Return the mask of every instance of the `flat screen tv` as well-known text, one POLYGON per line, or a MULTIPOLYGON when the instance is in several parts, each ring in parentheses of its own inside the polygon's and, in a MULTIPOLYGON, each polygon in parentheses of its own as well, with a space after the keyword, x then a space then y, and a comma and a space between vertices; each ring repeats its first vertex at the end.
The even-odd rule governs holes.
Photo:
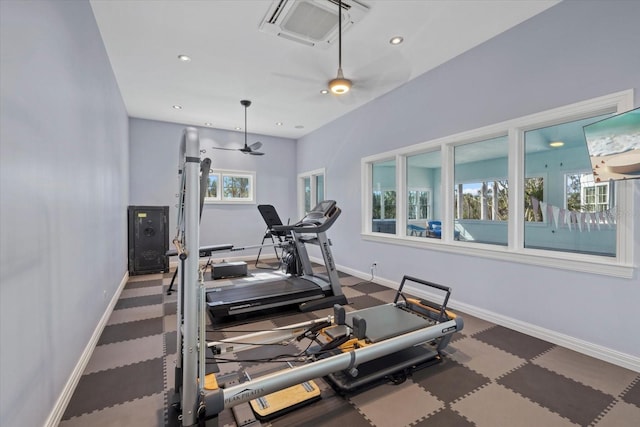
POLYGON ((612 180, 633 179, 640 179, 640 107, 627 112, 612 116, 583 127, 588 150, 591 161, 595 181, 600 182, 612 180))

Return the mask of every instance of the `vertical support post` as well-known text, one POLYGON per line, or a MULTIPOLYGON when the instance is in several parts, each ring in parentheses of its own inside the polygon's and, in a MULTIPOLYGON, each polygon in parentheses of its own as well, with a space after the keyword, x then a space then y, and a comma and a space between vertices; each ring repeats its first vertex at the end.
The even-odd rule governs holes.
POLYGON ((183 375, 182 398, 182 426, 194 426, 197 421, 196 413, 199 402, 199 388, 197 367, 198 363, 198 308, 199 250, 199 217, 200 211, 199 200, 200 191, 199 186, 200 152, 198 132, 195 128, 187 127, 184 132, 181 147, 181 157, 184 161, 185 189, 184 207, 185 241, 184 249, 187 257, 184 263, 184 282, 182 283, 184 300, 183 321, 183 375))

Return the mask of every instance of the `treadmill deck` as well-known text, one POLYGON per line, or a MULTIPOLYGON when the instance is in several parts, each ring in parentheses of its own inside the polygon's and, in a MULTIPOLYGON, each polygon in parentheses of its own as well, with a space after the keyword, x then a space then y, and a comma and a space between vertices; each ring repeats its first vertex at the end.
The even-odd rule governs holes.
POLYGON ((287 279, 258 283, 251 283, 213 288, 208 289, 206 295, 207 303, 213 314, 220 313, 232 314, 247 311, 255 311, 257 307, 267 306, 285 301, 298 302, 323 297, 324 293, 318 285, 301 277, 292 277, 287 279))

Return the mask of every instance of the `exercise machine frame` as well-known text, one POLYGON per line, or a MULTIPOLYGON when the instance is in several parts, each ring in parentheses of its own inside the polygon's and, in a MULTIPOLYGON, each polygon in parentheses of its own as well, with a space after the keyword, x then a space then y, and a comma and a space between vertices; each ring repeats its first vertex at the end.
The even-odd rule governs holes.
MULTIPOLYGON (((415 346, 444 337, 462 329, 463 325, 462 319, 458 317, 362 347, 345 351, 339 354, 316 360, 310 363, 268 375, 234 386, 223 388, 216 387, 210 390, 206 388, 206 354, 210 348, 219 353, 226 351, 238 351, 239 345, 228 342, 207 343, 205 336, 206 326, 206 306, 203 273, 199 265, 199 201, 200 191, 199 172, 200 154, 198 133, 196 128, 185 128, 180 144, 181 200, 179 204, 177 234, 173 242, 179 257, 180 281, 177 306, 177 337, 178 357, 176 363, 176 390, 182 426, 217 426, 217 415, 223 410, 282 389, 341 370, 350 370, 362 364, 393 353, 400 349, 415 346)), ((276 342, 317 325, 324 320, 317 320, 261 333, 253 334, 250 338, 263 343, 276 342)), ((328 323, 334 323, 336 316, 329 316, 328 323)), ((243 340, 249 339, 246 335, 243 340)))
POLYGON ((291 225, 276 225, 272 228, 277 232, 288 233, 290 237, 286 243, 294 245, 302 270, 302 274, 224 286, 211 288, 206 291, 207 302, 212 318, 231 316, 298 304, 302 312, 331 307, 335 304, 346 304, 347 300, 342 291, 337 269, 330 249, 331 243, 326 233, 342 212, 334 200, 326 200, 321 202, 298 222, 291 225), (323 258, 326 276, 314 272, 306 247, 307 243, 319 246, 323 258))

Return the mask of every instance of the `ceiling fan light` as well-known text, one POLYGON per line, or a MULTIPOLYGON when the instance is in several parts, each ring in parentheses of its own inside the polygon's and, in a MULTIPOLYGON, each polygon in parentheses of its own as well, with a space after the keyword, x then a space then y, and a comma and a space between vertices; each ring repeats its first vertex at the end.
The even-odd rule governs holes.
POLYGON ((332 93, 339 95, 346 93, 350 90, 352 84, 351 80, 344 78, 343 73, 340 67, 337 74, 337 77, 329 82, 329 88, 332 93))
POLYGON ((347 79, 341 78, 337 78, 329 81, 329 88, 332 93, 339 95, 343 94, 349 91, 351 87, 351 81, 347 79))

